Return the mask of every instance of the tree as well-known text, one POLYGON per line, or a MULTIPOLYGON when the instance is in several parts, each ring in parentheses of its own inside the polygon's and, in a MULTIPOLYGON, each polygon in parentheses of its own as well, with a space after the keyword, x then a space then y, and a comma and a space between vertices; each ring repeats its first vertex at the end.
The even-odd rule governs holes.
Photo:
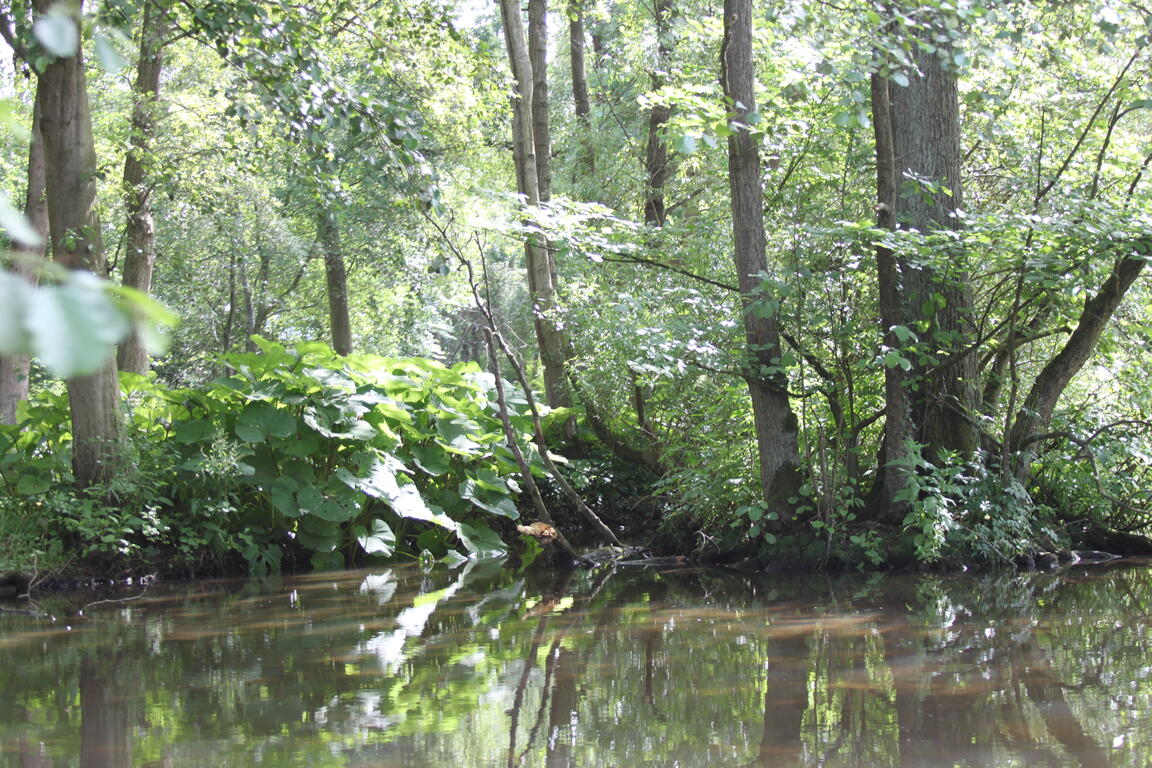
POLYGON ((569 50, 574 112, 581 133, 580 144, 585 170, 591 174, 596 172, 596 154, 588 132, 590 128, 590 105, 585 58, 585 41, 584 6, 582 0, 571 0, 568 7, 569 23, 569 50))
MULTIPOLYGON (((664 133, 671 114, 671 106, 658 100, 651 108, 649 114, 645 161, 647 181, 644 203, 644 222, 652 226, 661 227, 665 224, 666 212, 664 191, 669 175, 669 155, 664 133)), ((653 90, 658 91, 665 83, 667 71, 671 63, 672 48, 670 22, 673 10, 672 0, 654 0, 654 17, 657 46, 656 63, 651 76, 653 90)))
MULTIPOLYGON (((513 0, 501 0, 500 4, 505 40, 516 90, 512 102, 513 151, 518 191, 528 206, 540 205, 541 199, 537 145, 534 130, 534 77, 519 7, 513 0)), ((549 247, 537 238, 529 237, 524 244, 529 286, 537 340, 543 365, 545 389, 548 404, 554 407, 569 404, 564 374, 566 340, 553 315, 555 300, 554 270, 549 247)))
MULTIPOLYGON (((99 276, 106 275, 106 263, 96 199, 98 172, 82 51, 77 50, 74 55, 54 57, 37 80, 36 108, 40 114, 44 146, 46 190, 51 247, 54 260, 71 270, 84 270, 99 276)), ((115 358, 110 358, 95 374, 71 378, 67 381, 72 433, 72 464, 76 484, 83 488, 108 481, 115 475, 119 457, 119 388, 115 358)), ((75 30, 75 40, 80 38, 80 19, 70 16, 55 17, 75 30)), ((36 0, 38 13, 49 12, 49 0, 36 0)))
MULTIPOLYGON (((157 5, 158 0, 151 0, 144 4, 140 35, 139 56, 131 119, 130 146, 125 156, 123 176, 125 204, 128 211, 122 284, 145 294, 150 293, 156 257, 155 226, 151 200, 155 184, 147 170, 152 163, 151 150, 159 106, 159 94, 163 64, 163 50, 169 25, 165 9, 157 5)), ((134 330, 117 350, 117 363, 120 370, 143 374, 148 370, 148 353, 138 330, 134 330)))
POLYGON ((755 110, 751 0, 724 0, 724 37, 721 50, 721 82, 736 128, 728 138, 729 180, 731 195, 734 254, 747 347, 747 359, 744 373, 750 394, 759 457, 761 492, 769 510, 785 522, 793 518, 793 504, 801 483, 797 420, 791 408, 780 332, 762 281, 767 269, 759 152, 752 127, 755 110))
MULTIPOLYGON (((34 231, 44 241, 48 234, 47 203, 45 197, 45 162, 39 112, 34 108, 28 151, 26 199, 24 209, 25 216, 34 231)), ((12 356, 0 356, 0 424, 15 424, 17 403, 27 399, 29 391, 30 357, 24 355, 12 356)), ((44 254, 44 245, 21 245, 19 252, 24 257, 42 258, 44 254)), ((14 265, 13 273, 30 280, 35 272, 18 260, 14 265)))
POLYGON ((902 191, 896 198, 896 227, 918 231, 930 249, 915 263, 906 258, 900 266, 904 294, 902 298, 906 321, 902 325, 920 334, 928 354, 915 356, 910 377, 917 385, 909 406, 917 440, 925 445, 930 460, 949 450, 968 458, 979 445, 975 417, 977 409, 977 359, 970 345, 975 341, 974 308, 965 250, 947 233, 942 241, 933 237, 937 231, 954 232, 962 227, 957 212, 963 208, 957 75, 950 42, 943 14, 929 13, 911 43, 914 70, 908 73, 908 85, 890 90, 890 122, 897 179, 902 191))

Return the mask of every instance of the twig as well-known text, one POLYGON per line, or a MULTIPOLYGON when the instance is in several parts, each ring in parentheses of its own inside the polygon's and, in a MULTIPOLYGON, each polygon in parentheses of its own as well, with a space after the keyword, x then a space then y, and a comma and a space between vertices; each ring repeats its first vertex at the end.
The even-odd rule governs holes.
POLYGON ((82 616, 87 609, 98 605, 123 603, 137 600, 143 597, 149 590, 152 582, 144 585, 143 589, 137 594, 129 597, 121 598, 103 599, 86 604, 77 611, 77 615, 82 616))
MULTIPOLYGON (((497 392, 497 404, 507 444, 519 468, 523 482, 529 494, 536 512, 540 519, 554 528, 553 521, 543 501, 528 464, 521 449, 508 413, 502 378, 499 366, 499 357, 496 351, 493 331, 485 326, 484 333, 489 353, 491 366, 497 392)), ((557 529, 557 540, 568 554, 575 558, 575 552, 561 532, 557 529)))

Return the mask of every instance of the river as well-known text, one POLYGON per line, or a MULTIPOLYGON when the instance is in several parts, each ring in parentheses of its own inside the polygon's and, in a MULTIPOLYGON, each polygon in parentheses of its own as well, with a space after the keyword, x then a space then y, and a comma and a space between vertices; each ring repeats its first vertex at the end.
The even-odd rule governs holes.
POLYGON ((403 567, 243 581, 160 584, 93 605, 93 596, 55 596, 35 605, 5 603, 0 623, 0 764, 28 768, 295 766, 369 767, 834 766, 1141 766, 1152 765, 1151 567, 1131 561, 1028 574, 750 576, 691 568, 519 574, 498 562, 470 562, 455 569, 403 567))

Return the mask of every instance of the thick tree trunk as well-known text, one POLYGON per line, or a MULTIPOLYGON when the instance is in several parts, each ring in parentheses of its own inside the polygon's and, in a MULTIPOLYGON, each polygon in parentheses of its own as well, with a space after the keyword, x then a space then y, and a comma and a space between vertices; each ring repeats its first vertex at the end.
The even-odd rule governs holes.
MULTIPOLYGON (((897 501, 895 497, 906 486, 908 469, 904 461, 913 434, 904 369, 898 364, 886 364, 884 370, 885 392, 885 425, 881 450, 882 464, 878 471, 876 504, 882 517, 899 524, 909 511, 907 501, 897 501)), ((881 228, 895 230, 898 185, 893 144, 888 77, 874 73, 871 78, 872 110, 877 168, 877 223, 881 228)), ((892 329, 903 323, 904 312, 902 303, 899 267, 895 255, 889 247, 879 245, 875 252, 880 316, 883 344, 889 350, 898 350, 903 344, 892 329)))
MULTIPOLYGON (((664 192, 669 176, 669 158, 664 129, 671 116, 671 108, 666 105, 660 104, 652 107, 649 117, 645 164, 647 183, 644 206, 644 220, 646 224, 662 228, 666 219, 665 196, 664 192)), ((663 87, 666 79, 664 74, 670 62, 671 52, 669 21, 672 11, 672 0, 655 0, 654 10, 657 41, 657 63, 651 77, 653 91, 663 87)))
MULTIPOLYGON (((45 162, 39 110, 34 108, 28 159, 26 200, 24 209, 25 215, 32 227, 46 240, 48 236, 48 217, 45 193, 45 162)), ((16 357, 0 357, 0 424, 16 424, 16 405, 28 397, 29 387, 30 359, 26 356, 16 357)), ((25 256, 43 258, 45 245, 35 246, 21 246, 18 251, 25 256)), ((30 280, 34 279, 34 271, 17 259, 13 267, 14 272, 30 280)))
MULTIPOLYGON (((106 273, 105 256, 96 204, 97 167, 82 54, 78 51, 75 56, 54 60, 38 78, 37 105, 41 112, 46 168, 46 185, 52 252, 55 260, 70 269, 88 270, 100 276, 106 273)), ((119 392, 115 358, 110 358, 96 374, 67 380, 73 438, 72 459, 75 482, 82 488, 107 481, 115 474, 119 449, 119 392)), ((44 11, 47 0, 40 0, 37 10, 44 11)))
MULTIPOLYGON (((139 59, 131 120, 130 146, 126 156, 123 179, 128 216, 123 284, 147 294, 150 290, 156 256, 154 224, 151 201, 151 185, 147 166, 155 129, 162 67, 162 49, 168 26, 164 13, 151 2, 144 4, 139 59)), ((148 370, 148 354, 140 334, 134 329, 119 347, 117 361, 120 370, 143 374, 148 370)))
MULTIPOLYGON (((532 114, 533 96, 533 75, 519 5, 515 0, 499 0, 505 38, 517 94, 512 100, 513 120, 513 147, 518 191, 529 205, 539 205, 540 197, 532 114)), ((529 238, 524 242, 529 289, 533 304, 534 324, 544 370, 545 391, 549 406, 557 407, 571 404, 564 377, 566 342, 552 315, 555 294, 553 272, 546 244, 529 238)))
MULTIPOLYGON (((973 420, 978 408, 977 374, 979 361, 968 348, 974 339, 973 303, 964 254, 956 248, 947 254, 932 254, 930 267, 902 263, 907 320, 902 324, 916 331, 937 361, 926 365, 915 359, 911 377, 918 383, 910 406, 918 440, 925 445, 929 459, 948 449, 969 457, 978 447, 978 431, 973 420)), ((897 199, 897 225, 929 234, 937 230, 961 227, 954 212, 962 207, 960 133, 956 75, 947 44, 940 44, 938 50, 928 54, 914 46, 914 59, 921 75, 911 74, 909 86, 890 89, 892 133, 897 177, 917 180, 922 187, 897 199)))
POLYGON ((574 109, 580 133, 579 142, 582 161, 588 174, 594 175, 596 168, 596 154, 589 134, 590 126, 590 104, 586 73, 584 13, 582 0, 573 0, 569 6, 569 45, 574 109))
POLYGON ((1128 291, 1142 272, 1146 263, 1144 258, 1124 258, 1115 263, 1109 276, 1096 294, 1086 301, 1076 327, 1064 345, 1040 372, 1017 414, 1009 439, 1010 449, 1017 452, 1017 478, 1022 480, 1026 479, 1030 464, 1035 455, 1035 444, 1030 440, 1048 429, 1054 409, 1067 386, 1090 358, 1103 331, 1128 291))
MULTIPOLYGON (((787 376, 783 369, 779 330, 774 316, 761 317, 752 306, 764 298, 758 275, 767 268, 763 222, 763 200, 757 143, 747 130, 739 130, 728 138, 730 184, 732 200, 735 260, 748 348, 747 378, 754 418, 760 464, 760 477, 764 500, 784 523, 792 517, 792 506, 787 500, 797 494, 800 484, 797 419, 792 411, 787 392, 787 376)), ((724 0, 724 38, 721 55, 721 83, 726 97, 732 101, 735 120, 743 122, 746 113, 755 109, 752 40, 752 17, 751 0, 724 0)))
POLYGON ((341 242, 339 226, 333 211, 328 208, 322 208, 318 217, 318 233, 324 259, 332 345, 334 350, 341 355, 352 354, 352 344, 346 270, 341 242))

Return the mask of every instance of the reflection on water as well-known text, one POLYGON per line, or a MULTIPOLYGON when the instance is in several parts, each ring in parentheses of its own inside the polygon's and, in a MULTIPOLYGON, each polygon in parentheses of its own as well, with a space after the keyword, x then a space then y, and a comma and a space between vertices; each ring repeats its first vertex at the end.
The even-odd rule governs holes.
POLYGON ((1061 573, 982 577, 811 576, 803 580, 726 575, 692 570, 518 575, 496 563, 470 563, 455 571, 398 569, 155 589, 138 600, 90 607, 78 618, 57 602, 57 620, 0 613, 0 765, 23 768, 175 766, 548 766, 1146 766, 1152 763, 1149 609, 1152 569, 1138 564, 1075 569, 1061 573))

